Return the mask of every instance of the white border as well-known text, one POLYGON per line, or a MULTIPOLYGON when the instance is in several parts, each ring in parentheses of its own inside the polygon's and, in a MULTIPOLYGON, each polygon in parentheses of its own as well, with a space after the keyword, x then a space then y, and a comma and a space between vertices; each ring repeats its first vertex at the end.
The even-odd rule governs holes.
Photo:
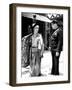
POLYGON ((33 83, 38 82, 44 82, 48 81, 46 82, 57 81, 63 81, 66 80, 64 81, 68 80, 68 11, 63 9, 52 9, 48 8, 50 9, 44 8, 46 9, 42 8, 33 8, 21 7, 17 7, 16 10, 16 58, 17 56, 16 63, 16 83, 28 83, 35 82, 33 83), (64 74, 62 76, 48 77, 49 76, 45 77, 35 77, 33 78, 34 77, 30 78, 32 77, 28 78, 25 77, 21 78, 21 12, 29 12, 33 13, 31 12, 36 13, 54 13, 63 14, 63 22, 64 20, 63 24, 64 28, 63 29, 63 53, 62 57, 64 60, 64 66, 63 65, 62 70, 64 68, 64 74))

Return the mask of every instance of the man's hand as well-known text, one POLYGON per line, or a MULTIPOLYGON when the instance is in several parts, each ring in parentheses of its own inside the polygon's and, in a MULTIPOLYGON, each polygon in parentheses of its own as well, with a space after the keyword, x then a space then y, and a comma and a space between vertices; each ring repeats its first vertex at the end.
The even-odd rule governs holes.
POLYGON ((40 57, 41 55, 41 59, 43 57, 43 53, 41 51, 40 57))
POLYGON ((51 51, 51 47, 49 47, 49 51, 51 51))
POLYGON ((43 55, 41 55, 41 58, 43 58, 43 55))
POLYGON ((59 56, 59 52, 56 52, 56 56, 59 56))

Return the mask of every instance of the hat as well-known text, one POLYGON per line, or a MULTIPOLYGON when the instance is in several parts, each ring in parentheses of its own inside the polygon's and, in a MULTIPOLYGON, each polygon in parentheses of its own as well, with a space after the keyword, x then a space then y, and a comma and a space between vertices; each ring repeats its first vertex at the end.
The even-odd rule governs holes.
POLYGON ((50 23, 56 24, 54 23, 58 23, 58 21, 57 20, 54 20, 50 23))
POLYGON ((55 17, 52 22, 53 23, 57 23, 58 26, 63 26, 63 14, 58 17, 55 17))
POLYGON ((59 26, 63 26, 63 20, 58 19, 54 19, 51 23, 55 24, 55 23, 59 26))

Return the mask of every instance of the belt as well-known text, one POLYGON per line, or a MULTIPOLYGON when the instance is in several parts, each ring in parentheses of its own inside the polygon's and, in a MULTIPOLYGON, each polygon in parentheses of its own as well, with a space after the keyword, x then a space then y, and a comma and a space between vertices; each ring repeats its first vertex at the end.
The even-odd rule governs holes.
POLYGON ((32 52, 37 52, 38 50, 38 48, 36 47, 32 47, 32 52))
POLYGON ((38 48, 36 47, 31 47, 34 48, 38 48))

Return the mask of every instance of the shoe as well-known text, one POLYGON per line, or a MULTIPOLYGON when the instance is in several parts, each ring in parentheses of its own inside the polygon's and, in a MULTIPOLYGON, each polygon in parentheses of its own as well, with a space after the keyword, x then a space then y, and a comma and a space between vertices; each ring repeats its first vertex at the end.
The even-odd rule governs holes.
POLYGON ((52 75, 54 75, 54 72, 51 72, 52 75))
POLYGON ((54 75, 59 75, 59 73, 55 73, 54 75))
POLYGON ((59 73, 57 73, 51 72, 52 75, 59 75, 59 73))
POLYGON ((41 76, 42 74, 40 72, 38 76, 41 76))

